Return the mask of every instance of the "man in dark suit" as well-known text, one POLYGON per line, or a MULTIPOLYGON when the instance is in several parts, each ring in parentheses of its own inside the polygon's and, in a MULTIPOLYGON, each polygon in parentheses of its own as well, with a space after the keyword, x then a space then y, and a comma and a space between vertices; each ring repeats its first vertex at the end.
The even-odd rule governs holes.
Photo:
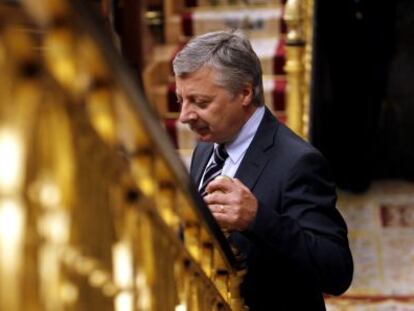
POLYGON ((194 151, 191 166, 191 174, 213 215, 221 226, 232 232, 231 239, 246 256, 247 272, 240 291, 251 310, 325 311, 323 293, 338 295, 348 288, 352 280, 353 264, 348 242, 346 224, 335 207, 336 197, 335 188, 330 178, 326 162, 319 152, 277 121, 264 105, 261 65, 248 40, 238 33, 230 32, 213 32, 193 39, 174 59, 173 66, 176 77, 177 97, 181 105, 180 121, 189 125, 200 141, 194 151), (219 175, 225 175, 231 178, 213 178, 219 175))

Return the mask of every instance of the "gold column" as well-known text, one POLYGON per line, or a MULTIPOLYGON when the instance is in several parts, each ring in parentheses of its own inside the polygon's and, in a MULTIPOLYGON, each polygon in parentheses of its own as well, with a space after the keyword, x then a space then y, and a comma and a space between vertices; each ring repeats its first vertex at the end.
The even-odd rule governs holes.
POLYGON ((305 43, 304 58, 304 71, 305 69, 304 78, 304 97, 303 122, 303 137, 309 137, 310 107, 311 88, 312 68, 313 39, 313 28, 314 6, 314 0, 304 0, 304 20, 303 22, 305 43))
POLYGON ((302 0, 289 0, 286 4, 284 18, 288 27, 288 31, 286 41, 286 47, 287 57, 285 68, 287 75, 287 95, 287 124, 294 132, 303 137, 303 122, 302 118, 303 112, 303 74, 304 70, 303 61, 303 52, 305 44, 303 39, 302 22, 302 0))
POLYGON ((287 125, 298 134, 304 138, 308 138, 309 126, 310 100, 310 90, 312 66, 313 18, 314 4, 314 0, 288 0, 285 9, 284 18, 288 26, 288 31, 286 41, 286 64, 285 69, 287 73, 287 125))

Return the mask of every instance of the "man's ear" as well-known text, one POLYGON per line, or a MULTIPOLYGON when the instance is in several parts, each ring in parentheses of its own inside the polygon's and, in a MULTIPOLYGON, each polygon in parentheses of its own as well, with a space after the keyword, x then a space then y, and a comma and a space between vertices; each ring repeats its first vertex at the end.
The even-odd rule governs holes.
POLYGON ((242 98, 242 106, 247 106, 251 104, 253 97, 253 87, 251 83, 248 83, 244 85, 241 92, 242 98))

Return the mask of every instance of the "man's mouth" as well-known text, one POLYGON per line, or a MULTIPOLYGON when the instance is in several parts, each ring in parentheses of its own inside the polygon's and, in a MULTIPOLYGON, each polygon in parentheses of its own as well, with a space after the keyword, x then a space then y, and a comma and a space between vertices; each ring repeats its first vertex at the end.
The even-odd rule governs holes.
POLYGON ((208 127, 206 126, 190 126, 191 130, 199 134, 203 134, 207 132, 208 131, 208 127))

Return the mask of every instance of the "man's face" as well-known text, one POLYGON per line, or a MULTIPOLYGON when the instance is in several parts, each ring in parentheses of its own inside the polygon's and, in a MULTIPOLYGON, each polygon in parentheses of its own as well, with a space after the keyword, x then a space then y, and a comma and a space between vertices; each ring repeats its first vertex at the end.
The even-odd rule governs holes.
POLYGON ((235 136, 251 114, 252 108, 251 102, 252 94, 252 89, 250 85, 246 85, 238 94, 233 95, 221 86, 217 84, 217 75, 213 68, 203 67, 202 68, 190 74, 180 77, 176 77, 176 91, 178 100, 181 105, 181 110, 179 120, 183 123, 189 125, 192 131, 196 133, 200 141, 209 142, 223 143, 231 141, 235 136))

